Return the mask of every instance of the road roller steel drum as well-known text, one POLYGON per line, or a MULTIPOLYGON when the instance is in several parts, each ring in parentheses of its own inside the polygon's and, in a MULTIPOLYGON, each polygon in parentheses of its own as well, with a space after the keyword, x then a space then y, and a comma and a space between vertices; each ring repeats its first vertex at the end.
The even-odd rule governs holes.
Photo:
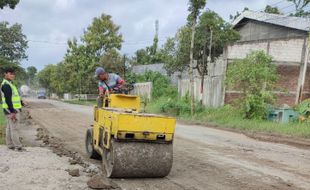
POLYGON ((86 150, 91 158, 97 158, 101 157, 106 173, 108 177, 122 178, 143 177, 163 177, 168 175, 171 169, 173 160, 173 140, 176 123, 175 118, 152 114, 140 113, 140 97, 131 95, 117 94, 113 94, 106 96, 103 100, 103 107, 94 107, 94 122, 93 127, 87 130, 86 141, 86 150))

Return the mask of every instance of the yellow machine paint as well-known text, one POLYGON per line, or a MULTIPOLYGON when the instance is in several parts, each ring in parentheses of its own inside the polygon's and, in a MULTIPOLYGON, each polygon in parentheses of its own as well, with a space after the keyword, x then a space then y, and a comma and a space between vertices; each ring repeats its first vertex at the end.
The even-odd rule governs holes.
POLYGON ((102 108, 94 107, 94 124, 91 133, 91 142, 89 139, 89 134, 86 138, 86 149, 90 155, 98 154, 102 157, 107 173, 108 177, 162 177, 169 174, 172 164, 172 145, 176 123, 175 118, 151 114, 140 113, 140 96, 117 94, 112 94, 104 98, 102 108), (151 163, 157 163, 158 167, 163 167, 163 170, 153 167, 151 163), (122 155, 121 159, 116 155, 122 155), (126 164, 131 166, 126 167, 126 164))

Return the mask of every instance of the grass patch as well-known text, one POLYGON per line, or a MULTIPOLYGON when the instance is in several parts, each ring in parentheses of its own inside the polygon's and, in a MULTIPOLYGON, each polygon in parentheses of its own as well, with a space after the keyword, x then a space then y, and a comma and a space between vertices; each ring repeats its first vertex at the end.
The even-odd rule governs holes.
MULTIPOLYGON (((274 134, 286 135, 296 137, 306 138, 310 139, 310 123, 297 123, 299 122, 285 124, 277 123, 269 121, 263 120, 256 120, 244 119, 241 112, 237 109, 233 107, 228 105, 217 109, 211 108, 204 108, 203 110, 199 107, 199 111, 192 116, 187 112, 177 112, 180 113, 176 115, 174 111, 166 110, 163 113, 163 107, 168 104, 166 103, 168 99, 160 98, 155 101, 150 102, 147 106, 146 111, 150 113, 162 113, 172 115, 182 120, 189 121, 194 123, 205 124, 210 124, 217 125, 221 127, 235 129, 248 132, 258 132, 274 134)), ((188 108, 184 108, 184 106, 179 106, 181 110, 188 110, 188 108)), ((173 101, 176 106, 177 102, 173 101)))
POLYGON ((95 100, 67 100, 63 101, 66 103, 73 104, 82 105, 93 106, 97 104, 97 101, 95 100))
POLYGON ((6 123, 5 119, 4 114, 1 110, 0 112, 0 144, 5 144, 5 125, 6 123))

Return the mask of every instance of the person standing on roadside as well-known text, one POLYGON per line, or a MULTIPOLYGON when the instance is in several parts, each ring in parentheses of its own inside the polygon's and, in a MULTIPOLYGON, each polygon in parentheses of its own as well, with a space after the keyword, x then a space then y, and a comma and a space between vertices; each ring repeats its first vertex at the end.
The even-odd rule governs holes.
POLYGON ((8 148, 13 150, 15 149, 19 151, 20 151, 24 150, 22 145, 20 141, 19 135, 17 129, 19 128, 20 120, 20 114, 23 104, 17 88, 16 87, 13 83, 13 82, 15 78, 15 70, 12 68, 8 68, 4 70, 4 78, 1 84, 2 107, 7 120, 6 135, 6 143, 8 148))

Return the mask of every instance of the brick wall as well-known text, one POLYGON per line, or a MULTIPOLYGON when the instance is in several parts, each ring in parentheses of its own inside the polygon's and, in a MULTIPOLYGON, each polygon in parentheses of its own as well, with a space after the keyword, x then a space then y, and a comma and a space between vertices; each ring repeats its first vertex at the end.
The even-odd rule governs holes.
POLYGON ((304 89, 305 92, 310 92, 310 67, 308 66, 305 80, 304 89))
POLYGON ((278 66, 277 67, 277 71, 279 75, 279 79, 276 86, 280 88, 276 90, 278 91, 281 91, 296 92, 298 83, 299 74, 300 70, 300 66, 280 65, 278 66))
POLYGON ((274 40, 265 41, 261 40, 262 41, 246 42, 238 42, 227 47, 227 53, 228 59, 238 59, 245 58, 247 54, 253 51, 261 50, 267 53, 267 52, 272 56, 274 61, 279 62, 292 62, 292 64, 296 63, 295 64, 300 62, 302 58, 302 51, 304 43, 304 39, 300 38, 299 38, 294 39, 274 40))
POLYGON ((270 44, 269 55, 272 56, 275 61, 296 62, 301 62, 302 58, 302 51, 304 44, 304 39, 291 39, 289 40, 279 40, 270 42, 270 44))
MULTIPOLYGON (((280 105, 286 104, 291 105, 295 104, 297 85, 298 87, 298 80, 300 72, 300 65, 303 58, 304 39, 300 38, 294 38, 296 39, 273 40, 267 41, 239 42, 236 43, 227 47, 227 54, 228 60, 238 59, 243 58, 252 51, 258 50, 262 50, 272 56, 274 62, 277 66, 277 71, 280 77, 277 84, 278 89, 274 89, 277 93, 277 104, 280 105)), ((303 99, 310 98, 310 67, 308 67, 304 88, 303 99)), ((241 97, 239 92, 232 92, 237 89, 235 89, 231 89, 225 93, 225 103, 230 103, 236 99, 241 97)))
POLYGON ((255 51, 262 50, 266 53, 267 53, 267 49, 268 43, 266 42, 256 42, 254 43, 236 43, 232 45, 228 46, 227 51, 228 51, 227 53, 228 59, 241 59, 246 57, 246 55, 252 51, 255 51))

